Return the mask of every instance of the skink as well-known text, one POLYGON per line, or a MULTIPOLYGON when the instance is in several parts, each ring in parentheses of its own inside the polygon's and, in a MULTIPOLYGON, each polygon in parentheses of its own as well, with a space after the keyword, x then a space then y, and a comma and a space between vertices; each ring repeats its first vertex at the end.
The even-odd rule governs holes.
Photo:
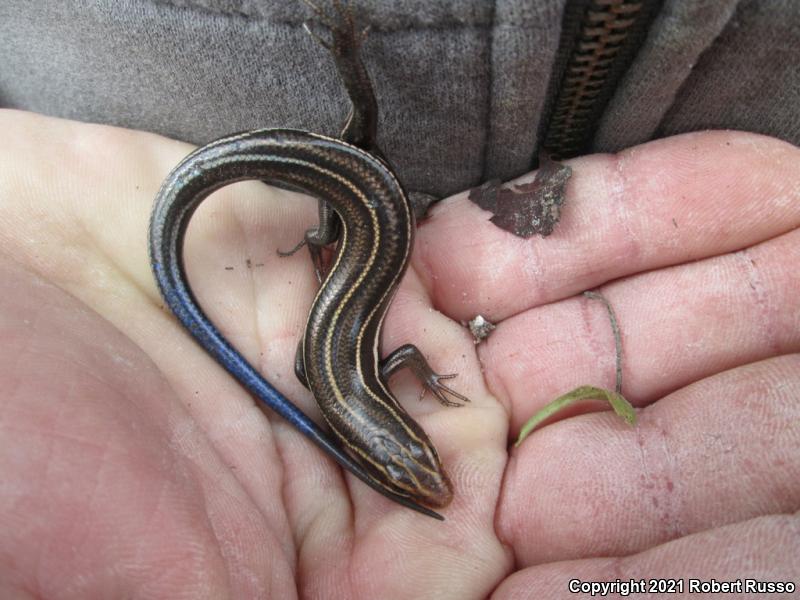
POLYGON ((443 517, 423 505, 444 507, 454 495, 437 453, 426 434, 393 397, 386 384, 390 374, 408 365, 443 404, 454 405, 443 393, 467 400, 439 382, 446 377, 435 374, 415 346, 404 345, 381 362, 379 354, 381 327, 392 298, 407 267, 413 243, 414 217, 404 192, 385 161, 347 142, 297 130, 265 129, 225 137, 191 152, 167 177, 157 197, 150 224, 149 247, 153 271, 161 293, 170 308, 203 348, 260 400, 283 417, 354 475, 387 497, 403 505, 438 519, 443 517), (269 383, 225 339, 204 314, 191 292, 183 266, 182 249, 184 235, 193 212, 206 197, 225 185, 251 178, 301 191, 322 199, 319 228, 307 232, 305 241, 317 257, 322 247, 338 240, 335 258, 313 303, 296 362, 297 376, 312 392, 336 442, 269 383))

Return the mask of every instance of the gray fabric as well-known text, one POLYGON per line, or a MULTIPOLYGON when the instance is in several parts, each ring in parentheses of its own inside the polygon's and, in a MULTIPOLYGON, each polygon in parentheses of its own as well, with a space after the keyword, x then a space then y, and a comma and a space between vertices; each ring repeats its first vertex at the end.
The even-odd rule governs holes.
POLYGON ((484 162, 482 174, 477 183, 491 179, 507 180, 529 171, 534 161, 538 134, 547 92, 547 86, 558 47, 562 14, 565 2, 521 2, 514 0, 498 1, 493 26, 486 31, 490 39, 486 49, 489 54, 488 62, 491 75, 490 85, 486 91, 488 95, 487 114, 484 123, 484 162))
MULTIPOLYGON (((237 0, 0 0, 0 106, 23 108, 57 116, 148 130, 200 144, 233 131, 263 127, 295 127, 336 135, 346 114, 347 104, 328 54, 299 28, 311 11, 299 1, 237 0)), ((447 2, 374 0, 354 3, 359 21, 373 25, 363 55, 376 87, 381 114, 380 143, 408 188, 440 195, 464 189, 491 177, 509 178, 528 171, 532 163, 565 0, 451 0, 447 2)), ((758 131, 800 143, 798 65, 800 2, 742 0, 733 15, 735 0, 666 0, 645 45, 613 97, 596 137, 596 147, 610 152, 661 135, 714 126, 758 131)))
POLYGON ((642 143, 654 137, 666 113, 672 105, 701 55, 719 34, 730 18, 736 6, 736 0, 697 0, 691 3, 680 0, 665 0, 637 57, 621 82, 600 123, 594 145, 597 151, 613 151, 642 143))
POLYGON ((800 3, 796 0, 749 0, 741 3, 729 24, 701 58, 665 117, 657 133, 661 136, 704 128, 736 128, 775 136, 800 145, 800 3))

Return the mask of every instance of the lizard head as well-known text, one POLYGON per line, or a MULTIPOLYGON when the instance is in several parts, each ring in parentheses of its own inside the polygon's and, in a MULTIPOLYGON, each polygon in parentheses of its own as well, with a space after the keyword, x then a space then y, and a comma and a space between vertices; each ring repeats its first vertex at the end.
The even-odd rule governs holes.
POLYGON ((371 470, 381 485, 396 494, 407 497, 433 508, 444 508, 454 499, 452 486, 441 464, 438 454, 427 436, 417 426, 416 431, 396 430, 390 434, 385 431, 371 439, 372 456, 378 459, 371 470))

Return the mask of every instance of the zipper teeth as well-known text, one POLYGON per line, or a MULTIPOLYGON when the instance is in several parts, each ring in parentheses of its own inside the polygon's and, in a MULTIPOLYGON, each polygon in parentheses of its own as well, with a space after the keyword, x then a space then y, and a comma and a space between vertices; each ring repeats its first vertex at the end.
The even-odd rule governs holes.
POLYGON ((565 69, 558 97, 554 103, 543 147, 556 158, 566 158, 581 153, 592 135, 594 122, 607 100, 606 86, 613 71, 614 62, 628 38, 631 28, 636 22, 643 5, 643 0, 592 0, 584 12, 576 42, 565 69))

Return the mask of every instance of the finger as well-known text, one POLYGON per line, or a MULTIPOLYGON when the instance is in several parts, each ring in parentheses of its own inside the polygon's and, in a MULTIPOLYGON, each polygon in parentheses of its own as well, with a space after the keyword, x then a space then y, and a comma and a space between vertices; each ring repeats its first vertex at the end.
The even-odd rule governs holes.
MULTIPOLYGON (((800 287, 796 266, 800 263, 800 228, 748 249, 687 264, 628 277, 602 287, 602 292, 615 309, 622 337, 623 363, 623 393, 633 404, 644 405, 680 387, 722 371, 784 353, 800 352, 800 313, 796 310, 800 287)), ((614 341, 606 311, 601 304, 581 297, 536 308, 501 322, 480 350, 489 386, 511 409, 513 434, 539 407, 578 386, 590 384, 613 389, 615 369, 614 341)))
MULTIPOLYGON (((517 572, 500 585, 492 596, 492 600, 522 600, 544 598, 576 598, 576 592, 569 587, 583 584, 620 582, 629 588, 605 594, 596 589, 596 596, 618 594, 635 598, 694 597, 701 593, 706 597, 730 594, 734 597, 763 597, 777 593, 793 593, 797 585, 797 557, 800 553, 800 518, 796 514, 756 518, 743 523, 713 529, 673 541, 635 555, 616 558, 598 558, 560 562, 531 567, 517 572), (709 587, 715 580, 717 584, 730 583, 743 586, 726 591, 709 587), (770 583, 789 584, 790 587, 767 589, 770 583), (631 582, 642 587, 630 588, 631 582)), ((585 598, 589 593, 586 588, 577 588, 585 598)))
POLYGON ((435 306, 457 319, 470 319, 478 313, 498 321, 528 308, 565 297, 630 274, 738 250, 794 229, 800 224, 799 177, 800 150, 784 142, 753 134, 734 132, 703 132, 659 140, 613 155, 595 155, 568 161, 573 169, 560 222, 551 237, 522 240, 490 224, 490 214, 468 201, 465 192, 435 207, 432 217, 421 224, 415 255, 415 265, 431 287, 435 306))
POLYGON ((714 527, 765 515, 795 512, 800 504, 800 463, 796 461, 800 412, 800 353, 740 367, 703 380, 678 391, 640 412, 637 427, 630 428, 608 413, 588 415, 550 425, 528 438, 512 456, 506 475, 498 520, 501 537, 514 546, 518 562, 525 565, 584 557, 625 555, 714 527))

